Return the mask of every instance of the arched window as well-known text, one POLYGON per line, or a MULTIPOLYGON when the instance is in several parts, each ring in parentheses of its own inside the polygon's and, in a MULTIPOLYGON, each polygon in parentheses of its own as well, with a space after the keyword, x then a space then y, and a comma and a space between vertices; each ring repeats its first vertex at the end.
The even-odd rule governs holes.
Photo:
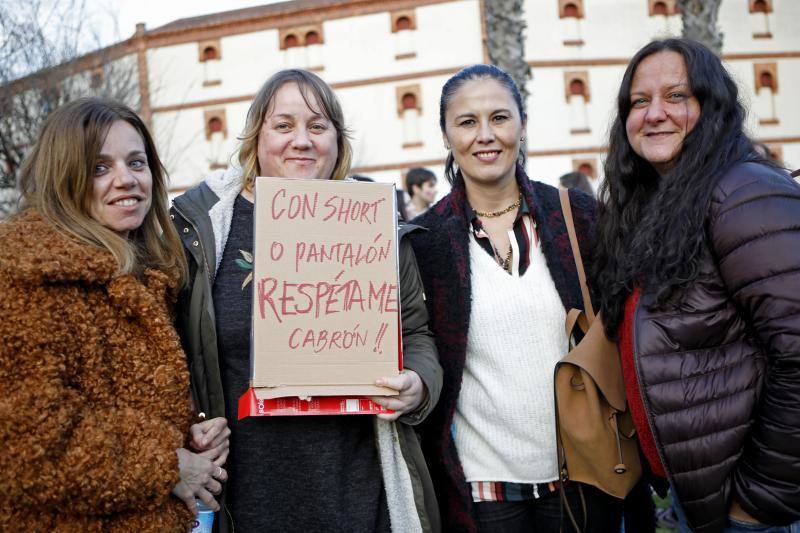
POLYGON ((208 128, 211 133, 223 132, 224 127, 223 123, 221 119, 217 117, 212 117, 208 123, 208 128))
POLYGON ((753 32, 751 36, 755 39, 772 39, 772 34, 770 28, 770 14, 773 10, 772 0, 749 0, 749 14, 750 24, 753 32))
POLYGON ((566 18, 578 18, 580 15, 580 11, 577 5, 573 3, 568 3, 564 5, 563 12, 563 16, 566 18))
POLYGON ((227 166, 226 160, 228 156, 226 143, 227 135, 226 114, 224 108, 204 110, 205 128, 206 141, 208 141, 207 148, 206 157, 211 169, 226 168, 227 166))
POLYGON ((582 0, 559 0, 559 12, 560 26, 563 43, 566 46, 583 46, 584 42, 582 37, 581 26, 580 22, 584 15, 582 0))
POLYGON ((569 93, 572 95, 578 95, 585 96, 585 86, 583 81, 579 79, 573 79, 569 85, 569 93))
POLYGON ((412 22, 410 18, 406 16, 402 16, 397 19, 395 25, 397 31, 409 30, 413 28, 412 22))
POLYGON ((403 95, 401 103, 403 110, 413 109, 417 109, 417 97, 411 93, 407 93, 403 95))
POLYGON ((221 59, 221 48, 219 39, 211 39, 198 42, 198 58, 200 62, 216 61, 221 59))
POLYGON ((203 87, 217 86, 221 84, 220 65, 221 54, 220 41, 217 39, 198 42, 198 48, 199 60, 203 66, 203 87))
POLYGON ((590 133, 588 117, 589 87, 588 71, 575 71, 573 72, 565 72, 565 96, 569 110, 569 121, 570 133, 575 134, 590 133))
POLYGON ((396 87, 397 107, 398 114, 402 121, 403 144, 403 148, 414 148, 422 146, 421 125, 421 89, 419 84, 396 87))
POLYGON ((395 11, 390 13, 390 20, 391 24, 390 29, 393 36, 395 51, 395 60, 402 60, 411 59, 417 57, 415 41, 416 29, 416 12, 412 9, 410 10, 395 11))
POLYGON ((97 68, 99 69, 95 69, 91 72, 90 79, 90 87, 93 89, 99 89, 103 85, 104 79, 104 72, 102 68, 97 68))
POLYGON ((755 113, 759 120, 759 125, 770 125, 779 124, 776 107, 776 94, 778 91, 778 72, 776 63, 754 63, 755 77, 755 90, 756 94, 755 103, 755 113))
POLYGON ((226 114, 224 108, 215 108, 215 109, 204 110, 205 131, 206 139, 210 141, 217 137, 222 138, 227 138, 227 133, 226 114))
POLYGON ((305 37, 305 45, 315 45, 321 43, 320 35, 315 31, 309 31, 305 37))
POLYGON ((669 16, 667 3, 658 1, 660 2, 655 2, 652 9, 653 15, 669 16))
POLYGON ((207 46, 203 51, 202 57, 203 61, 216 60, 220 57, 219 56, 217 49, 211 46, 207 46))
POLYGON ((652 35, 656 35, 660 37, 677 36, 681 34, 681 22, 678 16, 677 0, 648 0, 648 6, 649 20, 644 23, 649 25, 647 31, 652 35))
POLYGON ((762 71, 759 77, 759 83, 760 87, 764 88, 765 87, 771 89, 769 90, 775 91, 775 81, 773 75, 767 71, 762 71))
POLYGON ((284 47, 287 48, 291 48, 299 46, 300 44, 299 40, 297 36, 293 34, 288 34, 284 39, 284 47))

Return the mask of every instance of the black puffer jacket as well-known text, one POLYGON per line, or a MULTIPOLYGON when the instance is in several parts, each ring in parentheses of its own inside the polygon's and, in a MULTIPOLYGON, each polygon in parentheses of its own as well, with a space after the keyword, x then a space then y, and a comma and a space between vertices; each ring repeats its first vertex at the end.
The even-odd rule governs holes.
POLYGON ((664 313, 647 311, 648 297, 643 295, 636 310, 634 330, 635 359, 645 407, 662 461, 691 526, 701 533, 722 531, 732 499, 737 499, 745 511, 763 523, 781 525, 800 519, 800 189, 785 172, 754 163, 735 164, 720 180, 712 196, 707 227, 709 238, 700 277, 689 291, 678 312, 664 313))

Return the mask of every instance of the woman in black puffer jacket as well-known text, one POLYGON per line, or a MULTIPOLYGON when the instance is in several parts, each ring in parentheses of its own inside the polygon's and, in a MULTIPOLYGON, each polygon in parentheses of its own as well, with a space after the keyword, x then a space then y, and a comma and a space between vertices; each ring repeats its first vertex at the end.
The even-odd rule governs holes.
POLYGON ((650 43, 636 54, 626 70, 618 96, 618 115, 613 124, 599 207, 593 281, 608 334, 619 340, 629 404, 639 433, 642 450, 654 479, 665 478, 671 485, 683 531, 727 532, 786 526, 772 531, 795 531, 800 510, 800 206, 800 189, 786 172, 758 156, 743 129, 745 114, 734 83, 716 56, 700 44, 679 38, 650 43))

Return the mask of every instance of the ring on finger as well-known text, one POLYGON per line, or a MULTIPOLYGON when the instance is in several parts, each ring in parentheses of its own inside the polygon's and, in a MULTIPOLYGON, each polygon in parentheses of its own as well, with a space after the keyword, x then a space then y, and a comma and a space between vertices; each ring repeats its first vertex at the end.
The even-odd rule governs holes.
POLYGON ((217 466, 217 471, 213 476, 213 477, 218 479, 221 477, 222 473, 222 468, 219 466, 217 466))

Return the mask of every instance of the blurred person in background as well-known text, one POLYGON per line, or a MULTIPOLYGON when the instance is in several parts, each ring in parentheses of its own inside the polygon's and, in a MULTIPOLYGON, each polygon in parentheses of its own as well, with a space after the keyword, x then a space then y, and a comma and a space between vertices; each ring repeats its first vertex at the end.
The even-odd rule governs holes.
POLYGON ((414 218, 425 212, 435 200, 437 191, 436 185, 437 179, 434 173, 427 169, 423 168, 412 168, 407 172, 405 181, 406 189, 410 199, 406 206, 406 215, 409 220, 414 218))
POLYGON ((574 171, 562 175, 559 179, 559 183, 561 187, 569 189, 570 188, 574 188, 592 196, 596 195, 595 194, 587 175, 579 171, 574 171))

